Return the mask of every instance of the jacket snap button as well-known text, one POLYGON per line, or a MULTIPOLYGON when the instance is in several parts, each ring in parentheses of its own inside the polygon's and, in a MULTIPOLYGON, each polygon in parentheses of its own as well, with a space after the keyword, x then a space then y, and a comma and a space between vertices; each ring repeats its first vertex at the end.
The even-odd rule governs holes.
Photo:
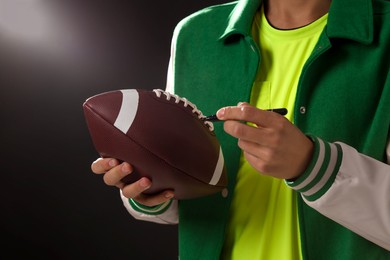
POLYGON ((224 188, 221 193, 222 197, 225 198, 228 196, 228 189, 226 188, 224 188))
POLYGON ((301 106, 299 110, 301 114, 305 114, 306 112, 306 107, 302 106, 301 106))

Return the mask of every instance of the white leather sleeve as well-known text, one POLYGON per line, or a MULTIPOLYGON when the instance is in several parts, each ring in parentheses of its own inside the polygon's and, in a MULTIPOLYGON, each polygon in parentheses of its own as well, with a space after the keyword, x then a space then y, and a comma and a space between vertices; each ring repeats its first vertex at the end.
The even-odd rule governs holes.
POLYGON ((339 143, 342 149, 342 158, 340 168, 333 183, 324 195, 314 201, 308 200, 302 193, 302 196, 307 204, 319 212, 363 237, 384 248, 390 251, 390 146, 390 142, 388 142, 387 149, 387 164, 381 162, 357 152, 354 148, 342 143, 339 143))
POLYGON ((167 77, 166 85, 166 89, 165 90, 170 93, 174 94, 174 77, 173 66, 174 66, 173 62, 173 58, 172 57, 169 61, 167 77))

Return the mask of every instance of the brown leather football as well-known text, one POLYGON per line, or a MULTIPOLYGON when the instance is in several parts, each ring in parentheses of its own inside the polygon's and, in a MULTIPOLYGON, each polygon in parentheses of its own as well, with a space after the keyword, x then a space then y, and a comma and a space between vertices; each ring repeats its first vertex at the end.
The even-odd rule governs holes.
POLYGON ((227 176, 222 151, 218 140, 213 130, 213 122, 205 121, 205 117, 195 105, 186 99, 161 90, 124 89, 102 93, 88 98, 83 105, 84 113, 91 138, 95 148, 102 157, 111 157, 130 163, 134 168, 134 172, 122 180, 127 183, 133 182, 144 176, 152 180, 152 185, 144 194, 154 194, 167 189, 174 189, 175 199, 190 199, 210 195, 220 191, 227 186, 227 176))

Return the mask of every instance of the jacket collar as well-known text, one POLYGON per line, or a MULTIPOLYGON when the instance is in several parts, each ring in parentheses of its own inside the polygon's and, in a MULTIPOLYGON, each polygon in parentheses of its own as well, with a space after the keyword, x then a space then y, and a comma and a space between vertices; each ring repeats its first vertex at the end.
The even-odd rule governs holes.
MULTIPOLYGON (((344 38, 367 44, 371 43, 373 39, 373 19, 372 0, 333 0, 329 12, 326 32, 329 38, 344 38)), ((261 4, 263 0, 238 0, 228 19, 226 29, 219 39, 224 40, 228 38, 232 35, 236 35, 249 36, 251 33, 251 27, 254 15, 261 4)))
POLYGON ((333 0, 329 11, 327 29, 327 33, 330 38, 343 38, 357 41, 366 44, 373 42, 373 9, 371 0, 333 0))
POLYGON ((228 38, 232 35, 237 35, 237 34, 245 36, 249 36, 251 33, 251 28, 254 16, 261 4, 262 0, 239 0, 230 14, 226 28, 224 32, 221 36, 220 39, 224 40, 228 38))

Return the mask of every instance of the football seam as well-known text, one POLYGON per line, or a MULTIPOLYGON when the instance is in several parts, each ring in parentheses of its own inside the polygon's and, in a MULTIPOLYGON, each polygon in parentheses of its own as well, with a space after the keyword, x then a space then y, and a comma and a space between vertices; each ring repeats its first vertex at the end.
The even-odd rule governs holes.
POLYGON ((214 185, 210 184, 209 183, 194 177, 188 174, 182 170, 175 166, 171 164, 162 158, 158 156, 149 149, 139 143, 132 138, 128 136, 110 123, 103 117, 99 114, 93 108, 87 104, 85 104, 86 107, 96 115, 100 118, 107 124, 110 126, 112 126, 115 130, 120 132, 123 136, 124 135, 131 140, 137 145, 140 147, 144 148, 145 150, 159 160, 173 168, 181 172, 187 176, 202 183, 212 186, 217 187, 224 187, 224 185, 219 185, 218 183, 214 185))
MULTIPOLYGON (((173 99, 173 101, 167 99, 163 96, 159 97, 155 95, 152 95, 152 98, 156 100, 157 102, 172 106, 173 107, 178 110, 182 111, 190 117, 196 120, 200 125, 207 130, 208 130, 209 134, 213 136, 217 136, 216 135, 213 128, 211 131, 210 129, 205 123, 205 121, 203 121, 198 117, 196 113, 192 111, 192 109, 190 105, 186 106, 183 105, 184 101, 180 99, 180 103, 176 103, 173 99)), ((200 112, 203 116, 203 112, 199 109, 197 108, 200 112)), ((170 98, 175 99, 173 96, 170 98)))

